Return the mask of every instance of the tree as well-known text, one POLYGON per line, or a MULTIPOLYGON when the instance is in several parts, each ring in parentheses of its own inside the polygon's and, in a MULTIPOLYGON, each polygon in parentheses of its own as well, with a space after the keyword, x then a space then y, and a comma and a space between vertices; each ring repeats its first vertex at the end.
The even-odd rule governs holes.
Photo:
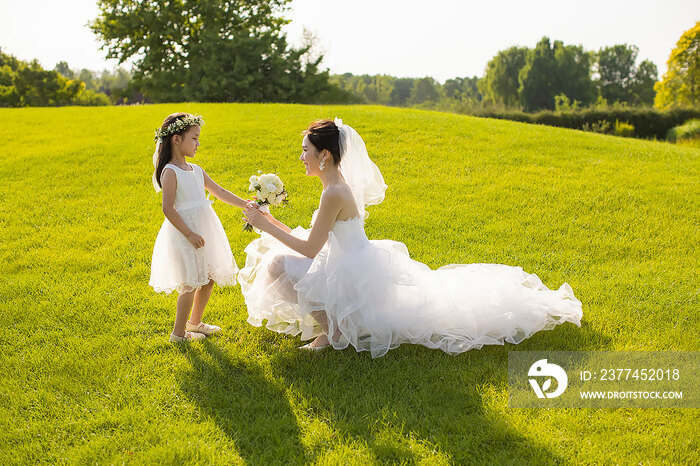
POLYGON ((86 89, 96 89, 95 77, 96 78, 92 71, 87 69, 82 69, 78 75, 78 79, 85 83, 86 89))
POLYGON ((555 41, 552 46, 548 37, 543 37, 538 43, 535 48, 528 53, 525 66, 521 70, 519 74, 519 93, 521 103, 525 111, 532 111, 555 108, 555 96, 563 94, 569 98, 587 105, 595 99, 594 87, 591 78, 591 55, 580 46, 565 45, 560 41, 555 41))
POLYGON ((19 106, 20 99, 13 84, 13 78, 16 70, 19 65, 18 61, 14 56, 4 54, 0 48, 0 106, 10 106, 12 107, 19 106))
POLYGON ((140 102, 144 102, 144 96, 132 87, 132 74, 124 68, 120 67, 112 71, 106 70, 100 72, 84 69, 79 71, 71 70, 69 66, 65 61, 61 61, 53 69, 63 76, 69 79, 75 79, 76 76, 85 83, 86 96, 89 100, 103 100, 102 97, 109 98, 111 103, 122 104, 140 102), (89 94, 91 90, 94 94, 89 94))
POLYGON ((695 106, 700 105, 700 20, 692 28, 684 32, 671 53, 667 63, 667 71, 660 82, 657 82, 654 88, 657 92, 654 103, 657 108, 662 109, 686 106, 695 106))
POLYGON ((56 71, 44 70, 36 59, 28 63, 17 59, 13 56, 5 54, 0 51, 0 106, 22 107, 27 106, 49 106, 68 105, 74 103, 83 92, 85 87, 84 83, 78 80, 70 80, 62 76, 56 71))
MULTIPOLYGON (((85 83, 77 79, 68 79, 55 70, 44 70, 36 59, 28 63, 17 59, 13 56, 5 54, 0 50, 0 106, 20 107, 29 106, 95 105, 109 105, 109 99, 105 95, 85 90, 85 83)), ((63 67, 61 71, 67 71, 63 67)))
POLYGON ((526 63, 519 73, 519 83, 520 81, 519 93, 522 106, 526 111, 530 111, 542 109, 550 109, 554 108, 554 96, 558 94, 555 83, 555 78, 557 70, 554 54, 554 50, 550 44, 549 38, 545 37, 539 41, 535 48, 528 53, 526 63))
POLYGON ((651 106, 654 102, 655 93, 654 86, 657 81, 658 71, 657 66, 652 62, 648 60, 645 60, 640 63, 635 72, 633 83, 631 90, 633 97, 632 103, 636 105, 644 105, 651 106))
POLYGON ((657 77, 657 67, 651 62, 645 59, 637 68, 635 65, 639 49, 635 45, 620 44, 615 46, 601 48, 597 54, 597 62, 596 66, 599 77, 597 82, 600 96, 609 102, 624 102, 639 105, 645 104, 649 105, 653 103, 654 93, 653 87, 657 77))
POLYGON ((56 71, 64 77, 68 79, 75 79, 75 72, 70 69, 69 65, 64 61, 58 62, 54 69, 56 71))
POLYGON ((468 77, 464 78, 463 85, 462 97, 462 101, 466 103, 475 104, 479 103, 484 99, 478 88, 478 84, 479 78, 476 76, 470 78, 468 77))
POLYGON ((391 105, 391 93, 394 87, 395 78, 391 76, 385 75, 378 75, 374 77, 374 84, 376 88, 376 92, 377 98, 376 103, 383 105, 391 105))
POLYGON ((408 105, 414 83, 414 79, 410 78, 397 78, 394 82, 394 87, 391 93, 391 101, 392 105, 397 106, 406 106, 408 105))
POLYGON ((563 93, 575 102, 577 101, 584 105, 588 105, 596 99, 597 95, 594 82, 592 80, 591 74, 594 56, 591 52, 585 51, 582 46, 568 45, 563 45, 560 41, 555 42, 554 52, 557 74, 556 72, 555 86, 557 89, 557 93, 563 93))
POLYGON ((479 78, 475 75, 474 77, 456 78, 446 80, 443 86, 443 90, 445 97, 449 100, 453 100, 472 105, 478 104, 482 99, 482 95, 479 91, 478 86, 479 78))
POLYGON ((107 57, 118 59, 120 63, 135 57, 134 85, 156 101, 297 101, 314 102, 314 97, 328 89, 328 72, 319 72, 320 56, 309 59, 310 45, 296 49, 289 46, 281 29, 287 21, 280 16, 290 0, 205 0, 181 2, 162 0, 139 2, 128 0, 99 0, 100 15, 90 23, 91 30, 104 42, 102 48, 107 50, 107 57))
POLYGON ((635 63, 638 52, 638 48, 634 45, 630 46, 626 44, 613 45, 615 46, 601 48, 597 54, 597 72, 599 76, 598 81, 599 92, 601 96, 609 102, 629 102, 631 99, 630 90, 633 84, 635 68, 635 63))
POLYGON ((502 104, 506 106, 517 106, 520 100, 518 91, 520 86, 519 79, 520 70, 525 66, 527 54, 529 49, 515 46, 503 51, 499 51, 497 55, 489 61, 486 68, 484 77, 478 82, 479 90, 485 100, 497 104, 502 104))
POLYGON ((460 100, 461 102, 464 83, 464 78, 454 78, 446 80, 443 86, 444 95, 447 99, 454 100, 460 100))
POLYGON ((436 84, 433 78, 429 77, 421 78, 414 81, 410 94, 410 104, 415 105, 427 102, 437 102, 439 99, 439 94, 436 88, 436 84))

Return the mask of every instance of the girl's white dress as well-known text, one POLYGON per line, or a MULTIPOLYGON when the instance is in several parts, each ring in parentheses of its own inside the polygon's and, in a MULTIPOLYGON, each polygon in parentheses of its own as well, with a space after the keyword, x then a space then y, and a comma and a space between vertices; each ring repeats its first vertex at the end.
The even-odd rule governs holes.
POLYGON ((220 286, 235 285, 238 270, 228 240, 218 217, 211 206, 213 202, 205 197, 204 178, 203 170, 198 165, 188 164, 193 170, 187 171, 168 163, 165 167, 173 169, 177 178, 177 186, 174 207, 183 220, 192 231, 203 237, 205 243, 203 247, 196 249, 179 230, 174 227, 166 217, 156 239, 153 252, 149 285, 159 292, 171 293, 173 291, 184 293, 192 291, 213 280, 220 286))
MULTIPOLYGON (((432 271, 427 265, 411 259, 404 243, 388 240, 368 240, 364 230, 363 217, 336 222, 322 251, 313 259, 301 256, 265 232, 246 247, 246 265, 237 275, 249 312, 248 322, 256 326, 264 325, 272 330, 309 339, 322 333, 322 329, 310 313, 317 310, 324 310, 329 320, 330 339, 337 350, 351 345, 358 351, 367 350, 376 358, 402 343, 419 344, 454 354, 491 344, 518 343, 540 330, 547 330, 567 321, 580 326, 582 305, 566 282, 556 291, 548 289, 536 275, 526 273, 519 267, 496 264, 451 264, 432 271)), ((304 239, 308 238, 309 230, 298 227, 291 234, 304 239)))

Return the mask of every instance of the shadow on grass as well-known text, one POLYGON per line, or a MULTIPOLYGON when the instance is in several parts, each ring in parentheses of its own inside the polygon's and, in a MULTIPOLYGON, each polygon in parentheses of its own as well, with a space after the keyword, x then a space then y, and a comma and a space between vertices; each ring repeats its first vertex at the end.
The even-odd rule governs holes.
POLYGON ((293 353, 279 358, 277 363, 287 384, 295 387, 301 397, 314 405, 310 407, 347 441, 353 439, 366 444, 374 458, 381 463, 412 464, 438 455, 458 464, 500 464, 509 462, 557 462, 556 455, 544 446, 533 444, 484 405, 484 386, 494 382, 501 386, 507 353, 490 350, 453 357, 421 348, 402 347, 378 360, 371 360, 367 354, 356 354, 351 350, 321 355, 293 353))
POLYGON ((583 350, 597 348, 602 338, 585 325, 583 329, 569 325, 533 336, 529 341, 530 348, 519 348, 523 345, 492 346, 455 356, 413 345, 404 345, 373 361, 367 352, 358 353, 351 349, 310 354, 299 351, 280 353, 273 360, 273 364, 288 385, 310 404, 314 413, 323 413, 326 422, 342 436, 363 441, 369 448, 375 459, 382 463, 412 463, 431 459, 432 455, 445 456, 457 464, 486 464, 559 463, 567 460, 543 443, 534 442, 509 423, 504 415, 507 384, 507 353, 513 350, 583 350), (565 345, 547 342, 550 338, 570 343, 565 345), (563 335, 555 335, 560 330, 563 335))
MULTIPOLYGON (((332 450, 343 445, 366 445, 370 455, 380 463, 412 463, 427 459, 431 464, 439 455, 457 464, 484 464, 559 463, 567 460, 543 443, 534 442, 509 423, 504 414, 508 350, 586 350, 606 346, 601 336, 585 325, 582 329, 567 324, 552 331, 539 333, 520 345, 492 346, 455 356, 415 345, 404 345, 377 359, 364 352, 327 350, 317 353, 310 353, 264 341, 258 349, 270 357, 272 376, 282 382, 276 382, 265 376, 263 369, 248 360, 224 353, 215 342, 205 341, 200 350, 196 347, 181 350, 190 358, 192 368, 180 377, 183 392, 214 420, 237 447, 243 460, 251 464, 305 463, 321 460, 332 450), (290 403, 294 403, 299 415, 327 425, 325 432, 311 432, 313 439, 302 446, 299 425, 290 403)), ((341 462, 348 460, 341 454, 341 462)))
POLYGON ((254 361, 238 359, 222 352, 217 343, 207 340, 200 345, 184 345, 179 349, 191 360, 191 369, 181 374, 179 378, 182 391, 216 422, 222 431, 235 443, 240 455, 247 464, 279 464, 284 457, 284 463, 302 463, 307 459, 299 441, 300 435, 296 420, 285 394, 285 387, 275 383, 266 377, 262 368, 254 365, 254 361))

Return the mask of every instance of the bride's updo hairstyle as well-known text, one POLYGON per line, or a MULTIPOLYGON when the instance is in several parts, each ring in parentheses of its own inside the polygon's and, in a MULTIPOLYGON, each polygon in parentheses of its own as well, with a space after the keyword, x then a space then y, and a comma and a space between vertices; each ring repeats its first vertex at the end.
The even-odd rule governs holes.
POLYGON ((339 141, 339 130, 334 121, 328 120, 318 120, 311 123, 308 128, 302 134, 307 136, 309 140, 318 151, 328 150, 331 154, 335 165, 339 164, 341 160, 339 141))

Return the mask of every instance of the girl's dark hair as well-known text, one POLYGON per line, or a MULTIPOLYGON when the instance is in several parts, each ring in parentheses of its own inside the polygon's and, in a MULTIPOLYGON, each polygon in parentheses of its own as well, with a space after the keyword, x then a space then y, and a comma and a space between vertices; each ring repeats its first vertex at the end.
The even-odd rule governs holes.
MULTIPOLYGON (((190 127, 186 127, 178 132, 166 136, 162 141, 159 148, 158 157, 155 174, 158 184, 162 189, 162 185, 160 177, 164 168, 172 159, 172 137, 176 134, 183 136, 188 131, 190 127)), ((166 117, 160 129, 163 130, 171 124, 188 116, 190 114, 181 112, 172 114, 166 117)))
POLYGON ((329 120, 318 120, 311 123, 308 128, 302 134, 306 135, 310 141, 319 152, 326 149, 330 152, 336 165, 340 164, 341 158, 339 143, 339 129, 333 121, 329 120))

